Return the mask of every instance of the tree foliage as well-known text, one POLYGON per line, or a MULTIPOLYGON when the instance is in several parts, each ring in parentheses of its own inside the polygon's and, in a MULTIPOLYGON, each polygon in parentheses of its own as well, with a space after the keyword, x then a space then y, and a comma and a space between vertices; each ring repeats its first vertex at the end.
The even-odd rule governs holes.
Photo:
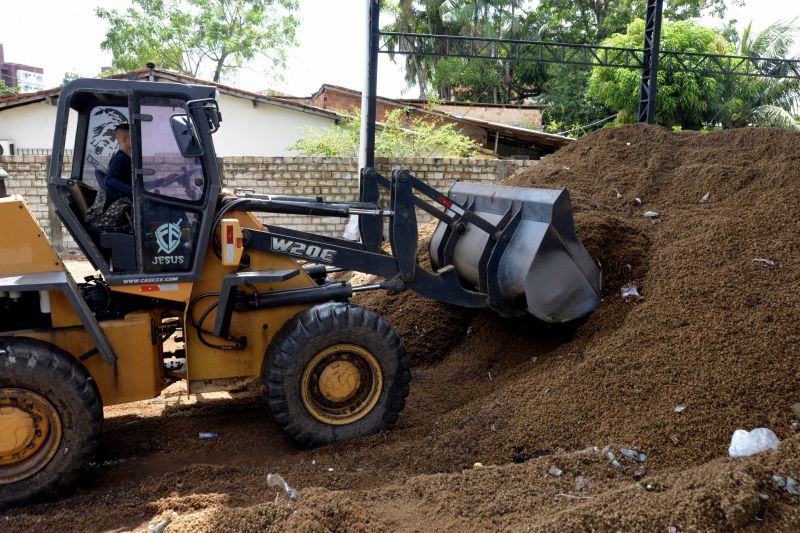
POLYGON ((8 96, 11 95, 19 93, 19 87, 11 87, 6 84, 3 80, 0 80, 0 97, 8 96))
MULTIPOLYGON (((468 137, 457 131, 452 123, 444 123, 427 120, 420 116, 409 115, 408 109, 395 109, 387 113, 384 123, 377 128, 375 139, 375 154, 379 157, 467 157, 475 151, 477 144, 468 137)), ((350 157, 357 157, 359 145, 360 123, 360 110, 355 110, 355 115, 345 117, 337 125, 327 128, 306 128, 304 137, 293 144, 290 149, 304 156, 350 157)))
POLYGON ((63 86, 70 82, 71 81, 79 78, 80 74, 78 72, 70 71, 69 71, 64 73, 61 84, 63 86))
POLYGON ((610 116, 612 118, 616 111, 601 103, 587 96, 588 84, 591 73, 591 68, 578 67, 570 65, 552 65, 549 70, 549 74, 543 93, 540 100, 548 105, 543 114, 543 123, 547 131, 553 133, 561 133, 571 129, 570 136, 582 136, 602 126, 610 116))
MULTIPOLYGON (((711 117, 722 102, 724 85, 720 78, 697 73, 671 72, 661 70, 658 74, 657 118, 659 123, 667 126, 680 125, 685 128, 699 128, 711 117)), ((595 67, 589 81, 588 95, 610 108, 623 112, 624 120, 634 121, 638 111, 641 74, 638 70, 603 67, 595 67)), ((665 22, 662 26, 661 44, 664 49, 703 53, 727 54, 734 51, 732 46, 724 41, 716 31, 691 21, 665 22)), ((604 46, 635 48, 644 38, 645 22, 640 19, 631 23, 626 34, 616 34, 603 41, 604 46)))
MULTIPOLYGON (((385 8, 395 20, 383 29, 390 31, 492 37, 515 39, 553 41, 581 44, 595 44, 615 33, 623 32, 634 19, 644 17, 646 10, 646 0, 490 0, 399 0, 385 8)), ((449 100, 506 103, 542 96, 551 101, 550 90, 555 86, 567 93, 576 93, 585 89, 587 77, 584 72, 574 76, 559 66, 499 60, 474 60, 416 55, 423 47, 424 39, 410 37, 389 41, 389 49, 412 53, 404 56, 408 86, 417 85, 423 98, 434 95, 449 100)), ((664 15, 673 20, 682 20, 710 12, 722 16, 727 4, 740 4, 742 0, 675 0, 667 3, 664 15)), ((570 116, 593 115, 595 104, 586 109, 577 109, 563 114, 562 118, 570 120, 570 116)), ((578 71, 582 67, 567 67, 578 71)), ((560 102, 571 108, 568 102, 560 102)))
MULTIPOLYGON (((734 79, 725 79, 723 107, 717 112, 717 119, 724 127, 740 127, 750 124, 779 127, 795 127, 796 122, 795 118, 800 112, 800 79, 756 78, 734 79)), ((739 55, 751 57, 788 57, 794 46, 798 30, 797 19, 789 21, 782 21, 771 24, 758 34, 753 33, 752 22, 746 26, 741 35, 732 35, 739 55)), ((799 55, 791 59, 799 59, 799 55)))
POLYGON ((95 15, 107 22, 109 27, 101 47, 113 53, 112 66, 119 71, 142 69, 148 61, 193 76, 213 74, 213 80, 217 82, 224 76, 232 73, 257 57, 266 57, 275 69, 284 66, 287 47, 294 46, 297 21, 292 13, 297 7, 297 0, 133 0, 134 5, 123 12, 98 7, 95 15))
MULTIPOLYGON (((716 76, 698 73, 670 72, 661 70, 658 75, 657 122, 668 127, 679 126, 686 129, 697 129, 707 126, 738 127, 755 124, 787 127, 793 126, 800 93, 800 82, 791 79, 755 78, 740 76, 716 76)), ((784 57, 793 46, 796 27, 793 22, 773 24, 758 35, 753 35, 749 24, 741 36, 735 38, 739 45, 726 41, 723 35, 730 37, 730 33, 701 26, 693 21, 665 22, 662 27, 662 45, 664 49, 717 54, 736 54, 754 57, 784 57)), ((639 103, 640 73, 635 70, 595 67, 590 78, 587 95, 610 109, 621 112, 621 121, 634 121, 639 103)), ((605 46, 634 47, 643 40, 644 21, 638 19, 630 25, 626 34, 616 34, 603 41, 605 46)))
MULTIPOLYGON (((616 33, 622 33, 636 18, 645 18, 647 0, 541 0, 536 10, 532 13, 532 17, 538 24, 541 36, 550 39, 581 44, 595 44, 616 33)), ((711 13, 722 18, 725 14, 727 5, 743 5, 743 0, 673 0, 664 3, 664 18, 675 21, 686 20, 698 17, 705 13, 711 13)))

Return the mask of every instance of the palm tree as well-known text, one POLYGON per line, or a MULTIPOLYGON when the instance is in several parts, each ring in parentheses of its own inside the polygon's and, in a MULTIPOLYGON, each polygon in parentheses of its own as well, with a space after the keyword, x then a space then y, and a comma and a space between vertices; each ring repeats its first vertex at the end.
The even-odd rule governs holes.
MULTIPOLYGON (((443 5, 447 0, 401 0, 388 8, 394 16, 394 21, 381 30, 390 32, 444 34, 449 33, 442 19, 441 10, 443 5)), ((419 55, 414 52, 423 52, 426 43, 420 39, 412 37, 392 38, 387 44, 390 51, 410 52, 405 58, 405 80, 409 87, 417 83, 420 98, 425 98, 431 85, 438 57, 419 55)), ((393 61, 396 57, 390 53, 390 57, 393 61)))
MULTIPOLYGON (((796 117, 800 111, 800 80, 784 78, 754 78, 746 80, 729 80, 730 92, 725 104, 718 114, 724 127, 741 127, 749 125, 790 128, 796 128, 796 117)), ((739 54, 748 57, 769 57, 784 58, 789 55, 795 43, 795 37, 798 31, 797 19, 775 22, 759 33, 754 35, 752 31, 752 22, 745 28, 739 40, 739 54)), ((800 56, 795 56, 790 59, 798 59, 800 56)))
MULTIPOLYGON (((382 29, 385 31, 431 34, 514 38, 520 36, 527 0, 399 0, 387 8, 394 17, 393 22, 382 29)), ((421 99, 426 97, 435 84, 439 98, 450 99, 452 92, 459 84, 451 85, 449 81, 434 83, 438 67, 447 63, 450 72, 463 70, 468 62, 464 60, 452 60, 422 53, 442 53, 447 45, 440 41, 433 42, 415 37, 394 38, 387 42, 389 50, 410 52, 405 58, 406 83, 410 86, 418 84, 421 99)), ((502 98, 509 100, 514 81, 512 67, 507 61, 494 63, 487 61, 481 63, 481 68, 487 71, 498 71, 503 73, 489 78, 498 78, 498 85, 478 89, 479 96, 492 89, 491 101, 496 102, 502 98)))

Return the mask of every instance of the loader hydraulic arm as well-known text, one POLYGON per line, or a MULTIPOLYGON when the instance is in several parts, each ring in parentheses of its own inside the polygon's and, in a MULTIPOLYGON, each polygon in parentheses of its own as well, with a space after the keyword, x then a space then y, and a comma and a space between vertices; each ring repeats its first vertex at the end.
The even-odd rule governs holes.
POLYGON ((362 171, 360 202, 327 202, 320 198, 252 195, 224 200, 212 227, 217 227, 227 213, 244 210, 271 213, 325 216, 345 218, 358 214, 362 243, 266 224, 267 231, 242 228, 242 247, 247 250, 284 255, 316 264, 313 269, 358 271, 378 276, 382 281, 355 288, 346 283, 330 283, 311 288, 277 291, 261 294, 236 289, 247 286, 246 275, 274 276, 274 271, 232 273, 223 281, 229 289, 220 298, 216 334, 226 336, 231 310, 244 311, 269 307, 348 298, 355 290, 411 290, 429 299, 464 307, 490 308, 506 316, 529 313, 548 322, 562 322, 584 316, 598 306, 601 284, 599 272, 575 233, 567 190, 521 189, 480 184, 456 183, 446 196, 404 170, 394 170, 390 180, 369 168, 362 171), (418 228, 415 208, 420 208, 440 221, 430 245, 431 271, 420 267, 418 257, 418 228), (390 209, 379 207, 380 187, 390 190, 390 209), (385 222, 388 218, 390 254, 381 249, 385 222))
POLYGON ((392 253, 388 254, 380 250, 380 239, 359 243, 267 224, 268 231, 242 229, 244 249, 277 254, 305 260, 336 270, 351 270, 375 275, 385 280, 365 287, 352 287, 346 283, 327 284, 320 287, 273 292, 257 295, 236 291, 234 287, 248 285, 244 277, 258 273, 230 274, 223 282, 229 288, 221 295, 215 334, 223 336, 227 335, 232 310, 244 311, 276 306, 348 298, 354 291, 375 289, 400 290, 410 289, 428 298, 465 307, 480 308, 489 306, 488 294, 464 289, 454 268, 451 264, 434 273, 419 267, 417 256, 418 232, 415 207, 419 207, 458 231, 464 218, 493 235, 498 232, 498 228, 453 202, 406 171, 394 171, 391 181, 371 169, 365 169, 375 184, 388 188, 391 192, 390 209, 384 211, 374 202, 326 202, 318 198, 250 195, 225 201, 215 217, 215 228, 229 212, 240 211, 339 217, 344 218, 357 214, 362 217, 362 235, 366 226, 382 237, 384 219, 389 218, 389 241, 392 253), (454 213, 454 218, 416 196, 415 190, 454 213))

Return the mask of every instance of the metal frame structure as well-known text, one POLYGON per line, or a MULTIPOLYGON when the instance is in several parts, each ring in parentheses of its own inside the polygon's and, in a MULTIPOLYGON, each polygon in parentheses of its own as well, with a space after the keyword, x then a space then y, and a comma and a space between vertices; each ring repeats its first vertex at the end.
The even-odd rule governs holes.
MULTIPOLYGON (((800 60, 777 58, 753 57, 660 50, 660 40, 663 0, 647 0, 645 40, 643 49, 525 40, 379 31, 377 23, 380 9, 379 0, 367 0, 368 38, 367 78, 372 79, 377 77, 377 58, 379 53, 389 54, 430 56, 562 64, 635 69, 642 71, 639 114, 639 122, 654 123, 657 94, 657 74, 659 70, 671 72, 691 72, 712 75, 791 78, 800 80, 800 60), (392 43, 405 38, 421 42, 419 48, 412 50, 389 49, 392 43), (373 44, 377 37, 378 43, 376 51, 373 44)), ((362 117, 363 121, 375 107, 374 91, 371 99, 366 98, 369 93, 365 88, 365 111, 362 117)), ((367 137, 368 144, 370 129, 362 128, 367 137)), ((374 119, 371 133, 374 137, 374 119)))
MULTIPOLYGON (((392 54, 467 58, 526 62, 553 63, 586 66, 599 66, 617 68, 642 69, 645 64, 643 49, 592 45, 477 37, 396 32, 380 32, 381 40, 378 53, 392 54), (390 41, 402 37, 424 38, 423 48, 412 51, 387 49, 390 41)), ((659 50, 659 70, 675 72, 694 72, 712 75, 732 75, 754 77, 775 77, 800 79, 800 60, 776 58, 753 57, 659 50)))
POLYGON ((663 10, 663 0, 647 0, 647 6, 643 58, 643 66, 640 87, 640 97, 638 115, 638 123, 654 124, 656 115, 657 85, 657 77, 659 66, 659 61, 661 26, 663 10))

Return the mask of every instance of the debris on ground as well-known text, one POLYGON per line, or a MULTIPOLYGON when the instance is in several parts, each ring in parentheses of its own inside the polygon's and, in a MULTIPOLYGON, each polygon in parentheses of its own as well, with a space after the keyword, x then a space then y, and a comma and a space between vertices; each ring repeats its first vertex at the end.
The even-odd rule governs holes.
POLYGON ((624 456, 634 460, 640 463, 644 463, 648 457, 645 454, 641 453, 637 450, 633 449, 621 448, 620 453, 624 456))
POLYGON ((782 489, 788 493, 793 496, 800 496, 800 485, 794 478, 790 477, 785 477, 778 474, 773 474, 772 478, 777 487, 782 489))
POLYGON ((637 301, 643 299, 639 292, 637 284, 632 283, 628 283, 621 288, 621 293, 623 300, 627 302, 633 300, 637 301))
POLYGON ((659 217, 659 212, 649 210, 644 212, 643 216, 646 218, 655 219, 659 217))
POLYGON ((552 476, 556 477, 560 477, 562 475, 563 471, 554 465, 551 465, 548 471, 548 473, 552 476))
POLYGON ((210 439, 214 439, 219 437, 219 434, 214 432, 200 432, 199 435, 199 439, 207 440, 210 439))
POLYGON ((584 500, 591 499, 591 496, 581 496, 564 493, 558 493, 553 497, 558 500, 560 499, 569 500, 584 500))
POLYGON ((172 521, 177 516, 177 512, 172 511, 168 517, 164 519, 157 522, 151 523, 147 528, 147 533, 164 533, 166 528, 172 521))
POLYGON ((678 413, 679 414, 683 413, 685 411, 686 407, 682 405, 679 405, 674 408, 674 412, 678 413))
POLYGON ((588 478, 580 475, 575 478, 575 485, 576 491, 580 491, 587 488, 591 485, 591 480, 588 478))
POLYGON ((610 462, 613 467, 617 469, 622 469, 623 467, 621 463, 617 460, 615 455, 612 451, 608 451, 606 455, 610 462))
POLYGON ((270 473, 267 477, 267 486, 273 486, 278 487, 283 489, 287 497, 292 501, 297 501, 299 497, 298 491, 290 486, 279 474, 274 474, 270 473))
POLYGON ((754 263, 758 263, 766 265, 771 267, 775 266, 775 262, 769 259, 763 258, 755 258, 752 260, 754 263))
POLYGON ((729 450, 730 457, 741 457, 753 455, 771 449, 776 449, 779 443, 779 439, 773 431, 767 428, 756 428, 751 431, 747 431, 742 429, 738 429, 733 433, 729 450))
POLYGON ((706 192, 700 199, 699 202, 702 203, 707 203, 709 200, 710 196, 710 192, 706 192))

